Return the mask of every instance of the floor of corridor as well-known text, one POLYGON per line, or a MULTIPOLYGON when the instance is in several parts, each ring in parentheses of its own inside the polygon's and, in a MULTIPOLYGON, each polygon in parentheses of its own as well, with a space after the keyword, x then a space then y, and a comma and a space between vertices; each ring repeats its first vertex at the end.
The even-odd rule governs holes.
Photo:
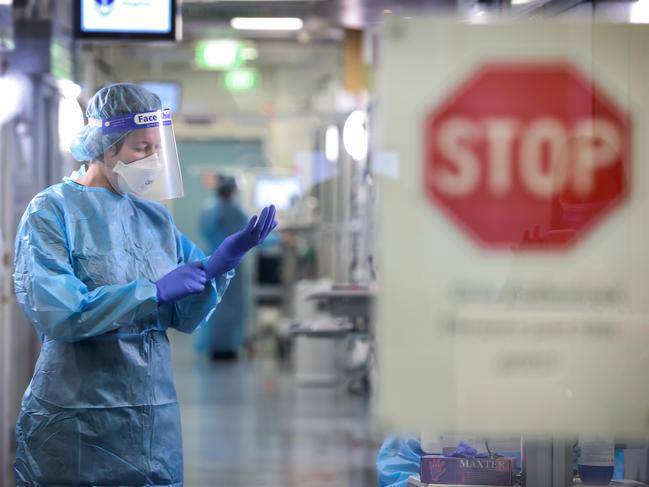
POLYGON ((175 376, 182 416, 186 487, 212 487, 216 486, 239 487, 314 487, 335 486, 376 487, 375 464, 377 445, 372 440, 368 402, 366 398, 351 395, 342 387, 305 388, 294 385, 290 371, 284 370, 269 360, 240 360, 234 363, 212 363, 192 351, 192 336, 173 334, 175 376))

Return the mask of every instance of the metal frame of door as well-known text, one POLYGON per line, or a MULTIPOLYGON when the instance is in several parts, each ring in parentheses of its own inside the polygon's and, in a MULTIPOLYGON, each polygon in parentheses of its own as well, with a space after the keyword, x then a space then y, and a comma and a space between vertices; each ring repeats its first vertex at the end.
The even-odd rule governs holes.
POLYGON ((60 179, 64 161, 58 149, 58 90, 48 76, 30 76, 31 103, 26 112, 0 126, 0 228, 3 238, 0 256, 2 268, 0 275, 0 487, 13 485, 14 428, 21 395, 31 375, 39 344, 27 320, 16 304, 11 280, 14 249, 13 241, 18 223, 26 205, 37 192, 60 179))
POLYGON ((12 428, 10 414, 10 403, 12 396, 10 389, 11 381, 10 377, 11 367, 9 363, 11 342, 10 337, 11 310, 13 297, 10 278, 11 270, 11 257, 13 253, 13 245, 11 241, 13 217, 13 190, 11 168, 9 161, 11 121, 0 126, 0 254, 0 416, 0 486, 9 485, 11 443, 10 439, 12 428))

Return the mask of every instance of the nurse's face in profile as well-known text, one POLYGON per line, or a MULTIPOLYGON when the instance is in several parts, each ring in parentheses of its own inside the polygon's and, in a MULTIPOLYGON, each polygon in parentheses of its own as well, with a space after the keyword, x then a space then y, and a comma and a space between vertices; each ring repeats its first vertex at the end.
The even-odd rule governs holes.
POLYGON ((161 146, 160 130, 157 128, 146 128, 137 130, 131 132, 119 143, 104 153, 103 157, 102 172, 113 188, 117 188, 117 174, 112 170, 119 161, 125 164, 129 164, 148 157, 155 153, 159 154, 161 146))
POLYGON ((111 169, 118 161, 128 164, 138 160, 146 158, 155 153, 159 153, 161 144, 160 131, 158 128, 143 128, 145 129, 136 130, 132 132, 119 144, 112 150, 106 151, 104 161, 112 163, 111 169))

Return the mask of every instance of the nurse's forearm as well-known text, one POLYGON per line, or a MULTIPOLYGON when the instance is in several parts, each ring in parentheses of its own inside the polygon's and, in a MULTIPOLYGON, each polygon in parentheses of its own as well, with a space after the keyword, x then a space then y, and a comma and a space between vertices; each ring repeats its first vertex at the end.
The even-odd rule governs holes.
POLYGON ((227 289, 230 281, 236 273, 233 270, 214 279, 206 286, 204 293, 190 296, 179 301, 174 306, 174 314, 172 327, 184 333, 191 333, 208 320, 218 305, 227 289))
POLYGON ((103 334, 129 324, 137 319, 142 319, 149 315, 156 319, 157 308, 156 285, 146 279, 138 279, 127 284, 100 286, 91 291, 73 290, 64 286, 53 286, 52 289, 59 289, 58 295, 42 286, 36 286, 24 308, 37 330, 50 339, 66 341, 79 341, 103 334))

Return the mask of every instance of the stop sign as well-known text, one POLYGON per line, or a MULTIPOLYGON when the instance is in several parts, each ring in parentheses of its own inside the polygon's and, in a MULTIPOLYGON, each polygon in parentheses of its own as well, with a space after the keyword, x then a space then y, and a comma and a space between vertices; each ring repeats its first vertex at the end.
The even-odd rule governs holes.
POLYGON ((484 247, 517 247, 524 246, 569 247, 626 198, 629 186, 630 121, 626 113, 573 67, 562 63, 537 63, 533 64, 489 64, 481 68, 425 119, 425 187, 427 195, 484 247))

